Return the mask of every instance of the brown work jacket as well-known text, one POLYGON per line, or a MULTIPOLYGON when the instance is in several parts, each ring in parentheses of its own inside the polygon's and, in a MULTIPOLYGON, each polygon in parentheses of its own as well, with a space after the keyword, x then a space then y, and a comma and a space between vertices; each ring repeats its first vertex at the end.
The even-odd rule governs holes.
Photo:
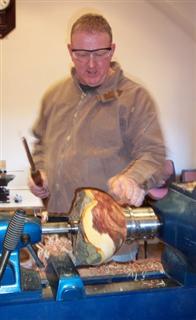
POLYGON ((69 212, 75 192, 78 188, 88 187, 99 188, 108 191, 107 180, 118 174, 124 174, 134 179, 142 187, 146 189, 159 185, 162 178, 161 174, 165 155, 165 149, 163 137, 154 102, 148 92, 140 85, 124 76, 123 72, 118 64, 114 62, 111 65, 112 71, 101 86, 85 93, 81 89, 77 81, 74 68, 70 78, 63 80, 48 91, 44 96, 39 117, 33 129, 36 140, 33 154, 35 162, 38 168, 43 170, 47 173, 50 196, 48 207, 48 212, 69 212))

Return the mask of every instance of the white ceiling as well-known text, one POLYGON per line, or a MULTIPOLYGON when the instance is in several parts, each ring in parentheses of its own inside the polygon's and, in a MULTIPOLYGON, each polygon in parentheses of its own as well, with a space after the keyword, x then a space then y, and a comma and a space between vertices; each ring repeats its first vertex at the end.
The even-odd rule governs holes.
POLYGON ((196 40, 196 0, 146 0, 155 7, 162 12, 170 19, 175 23, 181 27, 195 42, 196 40))

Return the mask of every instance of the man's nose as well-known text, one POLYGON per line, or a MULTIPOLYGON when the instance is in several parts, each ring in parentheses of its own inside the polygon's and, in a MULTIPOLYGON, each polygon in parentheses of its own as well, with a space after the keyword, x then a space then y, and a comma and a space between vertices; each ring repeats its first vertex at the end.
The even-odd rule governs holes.
POLYGON ((88 63, 91 68, 94 67, 95 63, 96 63, 95 58, 92 52, 89 57, 89 59, 88 63))

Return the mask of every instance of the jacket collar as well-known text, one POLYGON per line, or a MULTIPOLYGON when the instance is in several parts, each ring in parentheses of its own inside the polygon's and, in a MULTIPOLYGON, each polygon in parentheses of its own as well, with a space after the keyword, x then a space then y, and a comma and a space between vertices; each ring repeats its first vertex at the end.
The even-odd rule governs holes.
MULTIPOLYGON (((118 85, 123 76, 123 72, 120 66, 117 62, 111 62, 111 67, 110 72, 103 83, 94 91, 90 93, 95 93, 97 97, 97 100, 104 102, 112 101, 113 100, 117 98, 122 92, 122 91, 118 89, 118 85)), ((76 75, 76 71, 74 67, 71 70, 71 74, 74 82, 77 87, 78 87, 81 92, 82 90, 80 86, 76 75)))

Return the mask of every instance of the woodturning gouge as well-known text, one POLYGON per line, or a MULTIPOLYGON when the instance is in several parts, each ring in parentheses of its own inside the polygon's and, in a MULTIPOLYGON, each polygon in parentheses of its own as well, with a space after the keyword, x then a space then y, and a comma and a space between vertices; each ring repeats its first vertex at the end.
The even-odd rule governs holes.
MULTIPOLYGON (((34 162, 26 140, 25 137, 22 137, 22 141, 25 149, 28 160, 30 164, 31 172, 31 176, 33 180, 36 185, 42 187, 43 185, 43 179, 42 179, 40 171, 37 169, 34 162)), ((48 198, 43 198, 42 201, 45 208, 47 208, 48 200, 48 198)))

